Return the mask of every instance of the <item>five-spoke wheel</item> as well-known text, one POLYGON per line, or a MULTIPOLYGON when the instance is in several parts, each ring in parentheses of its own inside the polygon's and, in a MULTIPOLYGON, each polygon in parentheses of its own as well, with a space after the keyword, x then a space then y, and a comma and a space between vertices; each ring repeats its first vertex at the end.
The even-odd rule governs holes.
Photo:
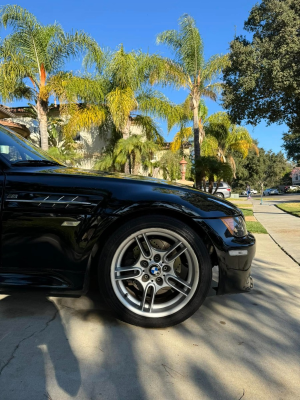
POLYGON ((157 216, 152 218, 135 219, 134 224, 128 223, 121 227, 113 236, 112 244, 107 243, 108 257, 104 255, 106 268, 109 272, 109 282, 100 280, 101 286, 105 292, 109 292, 108 296, 110 305, 114 304, 119 318, 138 325, 147 326, 165 326, 177 323, 189 316, 191 309, 190 304, 197 304, 205 298, 209 286, 211 274, 211 267, 206 248, 199 237, 186 225, 172 218, 157 216))

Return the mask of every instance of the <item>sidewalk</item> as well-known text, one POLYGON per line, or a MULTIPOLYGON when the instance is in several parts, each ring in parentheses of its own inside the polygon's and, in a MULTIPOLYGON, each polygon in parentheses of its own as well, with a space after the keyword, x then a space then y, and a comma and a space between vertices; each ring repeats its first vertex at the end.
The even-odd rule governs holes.
POLYGON ((296 261, 300 264, 300 218, 291 215, 281 210, 271 203, 261 205, 257 200, 252 200, 254 215, 259 222, 264 226, 270 235, 278 244, 288 254, 296 261))

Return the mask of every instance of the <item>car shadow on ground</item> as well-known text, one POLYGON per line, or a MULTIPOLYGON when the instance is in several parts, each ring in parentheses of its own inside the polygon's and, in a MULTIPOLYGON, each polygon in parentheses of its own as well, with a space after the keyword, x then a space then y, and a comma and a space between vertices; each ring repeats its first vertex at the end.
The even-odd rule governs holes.
POLYGON ((36 398, 47 397, 46 377, 47 373, 46 368, 47 364, 51 364, 53 369, 57 385, 71 397, 76 396, 81 385, 81 378, 78 360, 74 354, 68 340, 64 325, 61 320, 60 311, 54 302, 39 294, 20 292, 0 299, 0 340, 1 344, 0 351, 0 398, 4 400, 4 398, 13 399, 15 391, 20 391, 18 398, 30 398, 28 393, 38 393, 36 398), (10 371, 11 366, 16 373, 12 379, 7 379, 6 372, 10 371), (49 335, 47 330, 53 323, 55 327, 55 335, 49 335), (5 397, 5 393, 11 394, 5 397), (64 357, 59 356, 64 353, 64 357), (65 379, 66 375, 70 378, 65 379), (28 397, 24 396, 26 392, 28 397), (38 397, 39 392, 41 397, 38 397))
POLYGON ((255 289, 247 294, 215 296, 213 290, 204 304, 190 319, 175 327, 163 329, 144 329, 128 325, 113 318, 99 295, 93 291, 81 299, 59 298, 46 299, 35 295, 14 295, 0 299, 0 371, 1 400, 44 399, 68 399, 72 397, 80 399, 150 399, 154 397, 168 399, 192 398, 211 399, 239 399, 246 392, 250 398, 280 398, 297 398, 295 387, 299 370, 298 357, 300 350, 299 338, 300 322, 296 316, 299 309, 299 285, 295 277, 290 284, 284 283, 284 275, 288 272, 275 262, 266 263, 263 259, 256 259, 254 267, 255 289))

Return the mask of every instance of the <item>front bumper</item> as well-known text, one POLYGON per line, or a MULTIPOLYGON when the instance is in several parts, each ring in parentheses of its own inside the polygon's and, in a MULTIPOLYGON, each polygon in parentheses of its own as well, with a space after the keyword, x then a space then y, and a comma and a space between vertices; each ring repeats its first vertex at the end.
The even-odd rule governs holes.
POLYGON ((219 269, 219 281, 217 291, 218 295, 230 293, 239 293, 249 291, 253 288, 253 280, 251 276, 251 267, 252 261, 255 255, 256 245, 254 236, 250 233, 244 237, 238 238, 231 236, 226 227, 220 219, 197 219, 196 221, 209 237, 214 247, 215 252, 219 269), (241 253, 241 255, 235 253, 241 253))

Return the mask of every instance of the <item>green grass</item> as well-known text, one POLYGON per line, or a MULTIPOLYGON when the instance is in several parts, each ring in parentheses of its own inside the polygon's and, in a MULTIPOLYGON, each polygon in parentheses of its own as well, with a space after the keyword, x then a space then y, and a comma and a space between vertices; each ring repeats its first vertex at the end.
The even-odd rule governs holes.
POLYGON ((252 233, 257 233, 266 234, 268 233, 265 228, 264 228, 260 222, 256 221, 246 221, 247 230, 252 233))
MULTIPOLYGON (((257 221, 246 221, 247 230, 252 233, 257 233, 266 234, 268 233, 261 223, 257 221)), ((232 199, 228 201, 232 201, 236 206, 240 208, 244 215, 245 216, 253 216, 253 211, 251 208, 253 207, 252 203, 246 204, 239 204, 240 201, 246 201, 247 199, 232 199), (238 201, 236 202, 234 200, 238 201)), ((259 200, 261 199, 257 199, 255 200, 259 200)))
POLYGON ((282 210, 295 216, 300 217, 300 202, 297 202, 293 203, 282 203, 277 205, 278 208, 282 210))
POLYGON ((253 216, 253 211, 250 209, 240 208, 244 215, 245 216, 253 216))

